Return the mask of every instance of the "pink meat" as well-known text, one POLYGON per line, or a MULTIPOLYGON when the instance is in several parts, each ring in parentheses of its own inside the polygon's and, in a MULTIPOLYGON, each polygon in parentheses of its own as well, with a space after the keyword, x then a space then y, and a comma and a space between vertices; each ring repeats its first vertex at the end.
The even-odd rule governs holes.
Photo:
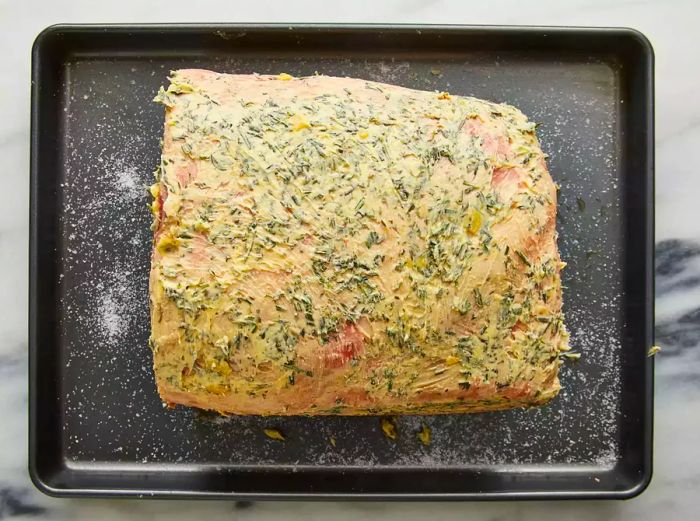
POLYGON ((504 184, 517 184, 520 178, 517 169, 510 167, 501 167, 494 169, 493 173, 492 182, 492 186, 496 188, 504 184))
POLYGON ((362 352, 364 344, 364 337, 362 333, 355 324, 347 321, 341 332, 331 338, 329 342, 324 347, 322 353, 324 366, 328 368, 338 368, 343 366, 350 360, 362 352))
POLYGON ((178 181, 181 187, 186 187, 192 180, 196 178, 197 174, 197 165, 193 162, 188 162, 186 166, 182 166, 178 167, 175 174, 178 181))

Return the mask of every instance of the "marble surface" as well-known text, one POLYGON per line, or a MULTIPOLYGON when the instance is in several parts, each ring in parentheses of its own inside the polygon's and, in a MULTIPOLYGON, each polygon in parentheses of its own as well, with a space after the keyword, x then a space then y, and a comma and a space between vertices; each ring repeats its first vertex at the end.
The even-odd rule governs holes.
POLYGON ((700 11, 700 5, 693 1, 609 0, 456 2, 412 0, 384 2, 357 0, 331 6, 331 2, 278 2, 155 1, 121 0, 117 2, 0 1, 0 71, 0 153, 4 160, 0 203, 0 357, 0 518, 75 519, 190 519, 195 516, 211 519, 424 519, 582 519, 690 519, 700 505, 700 449, 697 441, 700 423, 700 208, 695 200, 700 192, 700 178, 695 161, 689 160, 700 138, 700 105, 696 101, 700 73, 700 35, 695 27, 700 11), (663 348, 656 365, 656 391, 654 477, 648 490, 639 498, 624 502, 420 503, 259 503, 156 501, 62 500, 45 497, 33 488, 26 473, 27 427, 26 339, 30 46, 37 33, 47 25, 60 22, 212 22, 379 22, 631 26, 647 34, 656 51, 657 180, 656 205, 657 227, 657 341, 663 348))

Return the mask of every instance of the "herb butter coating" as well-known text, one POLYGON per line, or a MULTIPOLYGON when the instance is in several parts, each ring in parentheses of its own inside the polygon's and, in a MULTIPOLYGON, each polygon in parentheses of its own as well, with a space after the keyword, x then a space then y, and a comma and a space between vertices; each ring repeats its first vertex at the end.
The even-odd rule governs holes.
POLYGON ((292 415, 426 414, 482 411, 544 404, 558 393, 560 354, 568 349, 561 308, 560 259, 556 243, 556 187, 549 174, 532 123, 512 106, 444 93, 420 91, 358 79, 319 76, 305 77, 220 74, 204 70, 172 71, 169 86, 155 97, 165 108, 165 128, 161 161, 153 188, 154 235, 150 284, 151 319, 155 377, 160 395, 167 404, 181 404, 233 414, 292 415))

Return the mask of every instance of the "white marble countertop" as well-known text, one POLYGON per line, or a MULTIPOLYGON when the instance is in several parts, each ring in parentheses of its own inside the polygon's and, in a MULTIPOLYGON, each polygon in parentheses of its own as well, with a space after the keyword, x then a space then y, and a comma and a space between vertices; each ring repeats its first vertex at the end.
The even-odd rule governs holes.
POLYGON ((700 504, 700 447, 697 442, 700 423, 700 208, 696 200, 700 191, 700 178, 695 161, 687 160, 700 140, 700 104, 696 103, 700 72, 700 33, 696 28, 700 7, 696 1, 604 0, 463 2, 419 0, 390 1, 300 2, 233 2, 171 0, 100 2, 77 0, 72 2, 0 0, 0 71, 0 149, 4 162, 0 195, 0 307, 0 415, 0 519, 33 517, 43 519, 168 519, 208 518, 263 519, 463 519, 466 514, 471 519, 691 519, 700 504), (38 32, 52 23, 211 22, 371 22, 628 26, 643 31, 651 41, 656 51, 656 92, 657 342, 664 347, 656 362, 656 391, 654 476, 649 489, 638 498, 624 502, 401 503, 259 503, 159 501, 66 500, 47 498, 33 488, 26 471, 27 447, 27 267, 30 45, 38 32))

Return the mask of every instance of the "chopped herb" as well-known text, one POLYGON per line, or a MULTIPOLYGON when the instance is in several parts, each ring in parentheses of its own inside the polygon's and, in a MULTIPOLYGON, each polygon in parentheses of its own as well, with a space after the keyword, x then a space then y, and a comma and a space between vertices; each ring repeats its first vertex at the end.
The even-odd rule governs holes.
POLYGON ((385 437, 393 441, 395 441, 397 437, 397 431, 395 421, 391 418, 382 418, 380 422, 381 429, 385 437))
POLYGON ((431 443, 431 429, 423 422, 420 430, 416 434, 417 439, 425 446, 429 446, 431 443))
POLYGON ((213 153, 210 157, 211 162, 216 169, 223 171, 227 171, 232 165, 232 161, 219 153, 213 153))
POLYGON ((372 247, 372 245, 379 244, 384 240, 380 238, 380 237, 377 232, 374 231, 370 231, 365 241, 365 243, 368 249, 372 247))
POLYGON ((524 264, 525 264, 529 267, 533 265, 531 263, 529 260, 525 255, 525 254, 518 250, 514 250, 516 254, 524 264))
MULTIPOLYGON (((453 303, 453 308, 457 311, 462 315, 468 314, 471 309, 471 305, 468 299, 465 298, 455 297, 453 303)), ((483 300, 482 303, 483 305, 483 300)))
POLYGON ((454 164, 455 159, 452 151, 445 148, 432 147, 427 153, 427 159, 429 163, 436 163, 439 159, 444 158, 449 160, 449 162, 454 164))
POLYGON ((280 430, 279 430, 275 428, 265 428, 264 430, 264 434, 269 438, 276 441, 281 441, 279 442, 285 441, 285 437, 280 430))
POLYGON ((572 360, 579 360, 581 357, 581 353, 573 352, 566 352, 562 354, 562 356, 572 360))
POLYGON ((473 290, 474 298, 476 305, 480 308, 484 307, 484 302, 483 297, 479 289, 478 288, 474 288, 473 290))
POLYGON ((181 147, 183 153, 191 158, 192 158, 192 154, 193 152, 192 146, 188 143, 184 143, 181 147))
POLYGON ((284 367, 289 370, 293 371, 295 373, 299 373, 303 374, 308 377, 313 377, 313 372, 309 370, 305 370, 300 368, 293 363, 289 362, 284 364, 284 367))

